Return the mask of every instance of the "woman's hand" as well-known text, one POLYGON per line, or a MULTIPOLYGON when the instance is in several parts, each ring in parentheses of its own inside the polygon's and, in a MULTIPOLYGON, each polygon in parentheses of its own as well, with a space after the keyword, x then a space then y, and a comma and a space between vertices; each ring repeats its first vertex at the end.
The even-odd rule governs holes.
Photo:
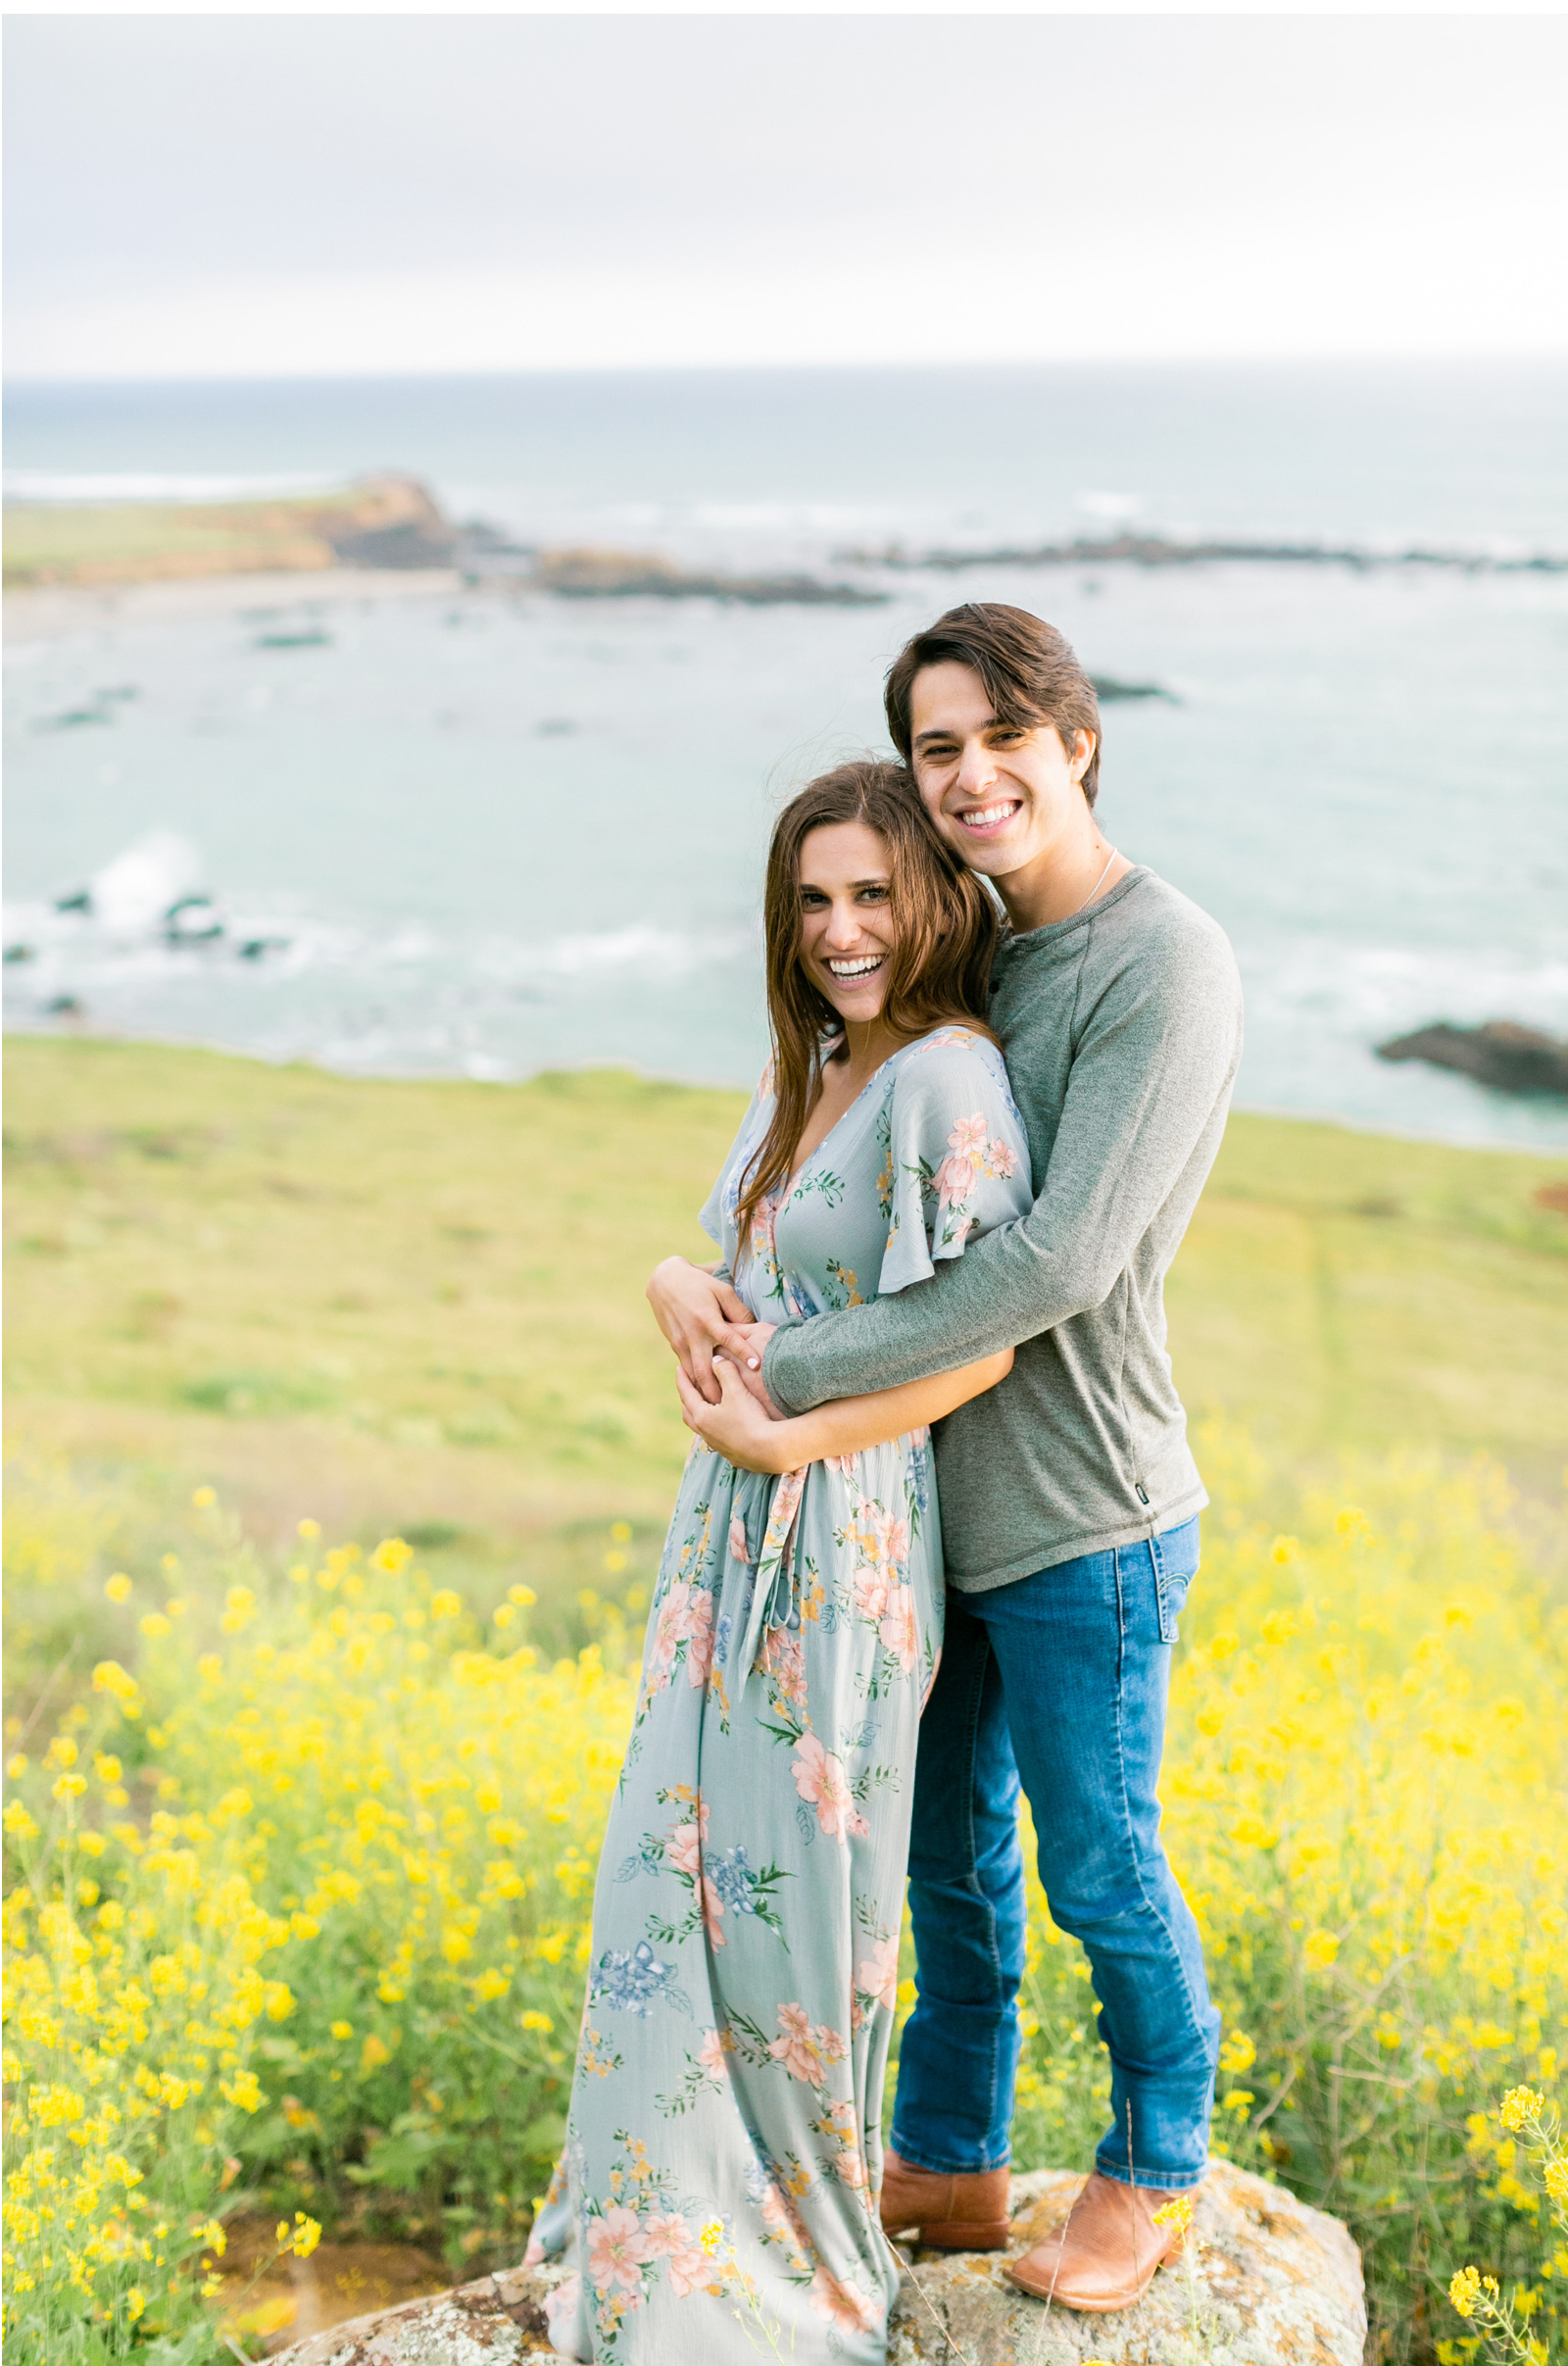
POLYGON ((660 1329, 674 1352, 688 1383, 706 1403, 716 1406, 721 1402, 713 1370, 713 1353, 730 1327, 751 1325, 751 1310, 728 1282, 679 1257, 669 1257, 655 1268, 646 1292, 660 1329))
POLYGON ((709 1403, 690 1383, 683 1367, 677 1370, 677 1383, 685 1424, 706 1444, 738 1468, 777 1475, 797 1467, 805 1457, 797 1451, 796 1423, 771 1415, 746 1386, 734 1364, 722 1357, 713 1359, 710 1369, 718 1400, 717 1405, 709 1403))
POLYGON ((715 1359, 726 1359, 733 1365, 750 1394, 760 1402, 775 1421, 787 1418, 769 1395, 762 1377, 762 1366, 765 1348, 778 1326, 768 1322, 748 1321, 745 1325, 731 1325, 721 1333, 715 1352, 715 1359))

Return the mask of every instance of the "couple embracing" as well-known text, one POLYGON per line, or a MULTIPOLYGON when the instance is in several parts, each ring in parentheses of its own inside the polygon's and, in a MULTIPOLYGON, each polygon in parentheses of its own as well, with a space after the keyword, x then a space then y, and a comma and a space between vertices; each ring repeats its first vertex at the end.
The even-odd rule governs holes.
POLYGON ((900 2236, 954 2249, 1004 2246, 1026 1917, 1018 1799, 1028 1797, 1051 1914, 1087 1951, 1111 2066, 1111 2121, 1066 2227, 1008 2267, 1026 2292, 1091 2312, 1130 2306, 1172 2246, 1155 2211, 1203 2178, 1218 2030, 1194 1919, 1163 1856, 1156 1799, 1169 1664, 1205 1502, 1166 1355, 1162 1283, 1218 1147, 1241 1044, 1241 992, 1229 945, 1210 918, 1104 840, 1094 817, 1102 742, 1094 688, 1061 635, 1024 611, 981 603, 954 610, 905 647, 886 681, 888 727, 904 763, 849 763, 808 785, 779 816, 768 859, 765 909, 771 1057, 702 1218, 720 1255, 712 1270, 666 1259, 649 1286, 695 1435, 652 1604, 635 1722, 606 1839, 565 2148, 532 2251, 569 2259, 550 2319, 559 2353, 653 2366, 763 2354, 884 2366, 900 2236), (918 1972, 886 2150, 880 2126, 906 1875, 918 1972))

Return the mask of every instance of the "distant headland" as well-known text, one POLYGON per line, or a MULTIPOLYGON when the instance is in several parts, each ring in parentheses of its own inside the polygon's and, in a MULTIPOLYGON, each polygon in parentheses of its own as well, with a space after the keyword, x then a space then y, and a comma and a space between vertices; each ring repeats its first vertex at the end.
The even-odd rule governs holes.
POLYGON ((516 540, 487 521, 449 519, 425 485, 411 477, 386 473, 327 492, 213 502, 7 502, 4 514, 4 582, 7 590, 92 589, 258 574, 341 574, 346 570, 450 573, 466 582, 581 601, 624 598, 700 599, 744 605, 873 606, 888 602, 887 574, 979 567, 1185 567, 1231 565, 1543 574, 1568 573, 1568 554, 1513 555, 1422 547, 1389 550, 1341 543, 1175 537, 1148 532, 991 548, 909 548, 902 544, 839 551, 834 562, 858 579, 831 579, 802 571, 742 573, 681 565, 661 553, 591 546, 553 548, 516 540))
POLYGON ((772 575, 686 569, 656 553, 591 548, 551 549, 516 542, 481 519, 458 524, 446 518, 427 488, 414 479, 389 474, 325 494, 212 503, 7 503, 4 515, 4 582, 7 590, 94 589, 224 576, 289 573, 323 575, 342 569, 454 572, 465 581, 543 592, 564 598, 700 598, 750 605, 881 606, 887 591, 796 573, 772 575))

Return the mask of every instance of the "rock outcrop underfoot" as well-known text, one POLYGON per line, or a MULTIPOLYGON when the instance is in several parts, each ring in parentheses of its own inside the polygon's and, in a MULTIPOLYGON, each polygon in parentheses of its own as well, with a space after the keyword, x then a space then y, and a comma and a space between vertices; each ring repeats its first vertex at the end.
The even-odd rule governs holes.
MULTIPOLYGON (((906 2268, 889 2345, 890 2366, 1362 2366, 1366 2320, 1359 2254, 1344 2226, 1255 2176, 1217 2162, 1201 2191, 1189 2243, 1193 2255, 1164 2267, 1138 2308, 1094 2318, 1033 2300, 1006 2284, 1004 2255, 917 2252, 906 2268)), ((286 2350, 286 2366, 544 2366, 555 2357, 547 2339, 544 2299, 561 2271, 521 2268, 489 2275, 454 2291, 339 2325, 286 2350)), ((1014 2179, 1013 2254, 1059 2223, 1083 2181, 1069 2172, 1039 2171, 1014 2179)), ((737 2335, 736 2361, 753 2354, 737 2335)))

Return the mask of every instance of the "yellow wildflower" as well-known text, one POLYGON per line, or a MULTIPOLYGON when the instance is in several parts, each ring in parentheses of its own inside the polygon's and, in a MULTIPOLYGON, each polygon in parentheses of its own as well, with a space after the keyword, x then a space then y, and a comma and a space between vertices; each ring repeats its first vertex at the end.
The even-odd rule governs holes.
POLYGON ((1184 2241, 1193 2220, 1195 2205, 1194 2197, 1190 2193, 1182 2192, 1175 2194, 1152 2213, 1152 2223, 1157 2227, 1171 2230, 1184 2241))
POLYGON ((1543 2095, 1527 2086, 1521 2085, 1509 2091, 1504 2096, 1499 2109, 1499 2117, 1504 2128, 1516 2134, 1523 2130, 1532 2119, 1538 2118, 1544 2109, 1544 2099, 1543 2095))

